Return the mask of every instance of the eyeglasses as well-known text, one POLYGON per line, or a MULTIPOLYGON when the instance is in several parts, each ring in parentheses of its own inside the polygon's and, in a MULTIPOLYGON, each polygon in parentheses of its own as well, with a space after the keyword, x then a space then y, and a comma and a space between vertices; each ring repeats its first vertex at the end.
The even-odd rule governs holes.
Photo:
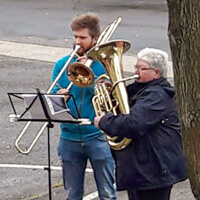
POLYGON ((152 70, 156 70, 152 68, 147 68, 142 66, 138 67, 139 66, 134 65, 135 70, 143 71, 152 70))

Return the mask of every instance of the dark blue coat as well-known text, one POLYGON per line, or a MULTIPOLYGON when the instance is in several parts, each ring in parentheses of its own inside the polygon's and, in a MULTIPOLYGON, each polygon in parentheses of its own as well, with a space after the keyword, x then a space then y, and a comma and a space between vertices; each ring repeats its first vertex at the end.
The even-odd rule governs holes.
POLYGON ((112 151, 116 162, 116 172, 117 190, 124 190, 131 189, 144 190, 165 187, 186 179, 187 178, 185 166, 185 161, 182 146, 182 142, 180 133, 180 129, 178 117, 175 105, 174 94, 174 90, 165 78, 161 78, 147 83, 134 83, 127 88, 129 96, 131 112, 128 115, 120 114, 116 116, 111 115, 107 115, 102 118, 99 125, 104 132, 112 136, 120 136, 132 138, 132 142, 125 149, 118 151, 112 151))

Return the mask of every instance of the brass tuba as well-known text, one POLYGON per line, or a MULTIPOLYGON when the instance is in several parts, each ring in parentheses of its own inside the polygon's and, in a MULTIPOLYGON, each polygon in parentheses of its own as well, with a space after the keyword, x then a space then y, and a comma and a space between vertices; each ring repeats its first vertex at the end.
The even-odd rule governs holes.
MULTIPOLYGON (((130 110, 128 101, 128 97, 126 89, 125 81, 132 79, 136 79, 139 77, 136 73, 134 76, 126 78, 123 77, 122 62, 122 54, 127 51, 130 47, 130 43, 125 40, 112 40, 101 45, 97 45, 88 52, 88 57, 89 57, 95 60, 99 60, 104 66, 106 70, 108 75, 101 75, 96 81, 94 89, 95 95, 92 100, 96 115, 99 116, 101 112, 106 111, 115 115, 119 113, 128 114, 130 113, 130 110)), ((112 149, 117 150, 121 150, 128 146, 132 140, 127 138, 112 137, 107 134, 107 139, 109 144, 112 149)))

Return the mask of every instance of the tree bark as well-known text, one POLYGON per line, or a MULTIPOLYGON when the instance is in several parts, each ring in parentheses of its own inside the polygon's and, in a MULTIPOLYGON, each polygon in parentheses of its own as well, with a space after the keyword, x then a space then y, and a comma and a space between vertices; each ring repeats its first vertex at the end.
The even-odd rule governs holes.
POLYGON ((183 138, 184 151, 185 151, 188 168, 188 173, 191 185, 192 191, 196 199, 200 200, 200 0, 168 0, 169 18, 169 27, 168 31, 171 50, 174 74, 174 78, 176 91, 176 96, 183 138))

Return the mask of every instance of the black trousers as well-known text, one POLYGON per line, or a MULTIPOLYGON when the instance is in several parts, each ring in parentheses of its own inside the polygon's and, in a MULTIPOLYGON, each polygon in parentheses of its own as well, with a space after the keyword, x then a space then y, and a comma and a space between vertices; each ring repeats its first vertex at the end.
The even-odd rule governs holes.
POLYGON ((172 187, 173 186, 169 186, 169 187, 160 188, 151 190, 130 190, 126 191, 128 192, 128 199, 131 200, 168 200, 170 199, 170 195, 172 187))

